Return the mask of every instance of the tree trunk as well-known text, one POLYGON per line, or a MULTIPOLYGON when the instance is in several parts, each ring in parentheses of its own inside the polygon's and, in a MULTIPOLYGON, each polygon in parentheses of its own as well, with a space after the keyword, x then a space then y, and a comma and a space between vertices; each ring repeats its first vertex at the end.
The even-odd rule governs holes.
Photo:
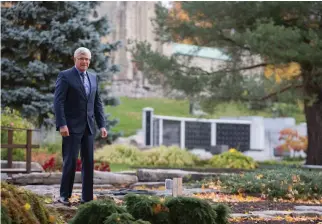
POLYGON ((189 114, 192 115, 193 115, 194 107, 194 101, 190 99, 189 102, 189 114))
POLYGON ((307 155, 306 164, 309 165, 322 165, 322 102, 320 101, 319 100, 311 105, 309 103, 307 99, 305 102, 305 111, 307 126, 308 144, 307 155))

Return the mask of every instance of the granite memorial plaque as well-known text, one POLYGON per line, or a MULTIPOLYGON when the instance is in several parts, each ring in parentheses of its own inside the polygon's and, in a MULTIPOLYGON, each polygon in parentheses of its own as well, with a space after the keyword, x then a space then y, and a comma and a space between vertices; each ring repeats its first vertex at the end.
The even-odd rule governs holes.
POLYGON ((211 123, 205 122, 198 122, 188 121, 186 122, 185 123, 185 147, 189 149, 197 148, 200 149, 204 149, 208 151, 210 150, 211 144, 211 123))
POLYGON ((163 145, 168 146, 175 145, 180 146, 180 132, 181 121, 163 120, 163 145))
POLYGON ((250 124, 241 124, 221 123, 217 123, 216 126, 216 145, 228 145, 230 149, 231 148, 235 148, 242 152, 250 149, 250 124))

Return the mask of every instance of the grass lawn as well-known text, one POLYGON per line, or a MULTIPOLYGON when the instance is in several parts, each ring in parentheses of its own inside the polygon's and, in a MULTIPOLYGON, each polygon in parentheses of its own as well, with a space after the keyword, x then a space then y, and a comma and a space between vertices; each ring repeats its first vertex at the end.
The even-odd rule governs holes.
POLYGON ((112 172, 116 172, 125 171, 134 170, 132 169, 131 169, 129 165, 123 164, 110 164, 111 173, 112 172))
MULTIPOLYGON (((189 114, 189 105, 188 101, 184 100, 159 99, 151 98, 143 98, 139 99, 124 97, 120 97, 121 104, 115 107, 106 107, 106 112, 111 113, 111 118, 118 118, 120 121, 118 125, 112 131, 123 131, 124 136, 129 136, 135 134, 137 130, 142 128, 142 109, 146 107, 150 107, 154 108, 154 113, 158 115, 176 116, 187 117, 192 117, 189 114)), ((208 115, 207 118, 218 118, 222 116, 256 116, 271 117, 271 113, 267 111, 255 111, 249 110, 245 104, 239 103, 232 103, 229 102, 218 105, 216 110, 213 115, 208 115)), ((299 122, 305 122, 304 113, 302 114, 289 114, 293 117, 299 122)))

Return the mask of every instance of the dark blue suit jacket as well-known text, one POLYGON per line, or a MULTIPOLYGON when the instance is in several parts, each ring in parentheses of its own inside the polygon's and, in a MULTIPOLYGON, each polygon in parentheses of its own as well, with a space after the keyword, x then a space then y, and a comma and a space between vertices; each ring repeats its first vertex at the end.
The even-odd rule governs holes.
POLYGON ((56 127, 58 131, 61 126, 67 125, 70 133, 84 133, 87 122, 92 134, 95 132, 94 117, 99 128, 105 127, 105 123, 103 105, 98 92, 98 85, 97 76, 91 73, 87 72, 88 74, 90 86, 90 92, 88 97, 86 96, 85 89, 82 82, 77 70, 74 66, 70 69, 66 70, 59 73, 56 83, 54 101, 54 107, 56 119, 56 127))

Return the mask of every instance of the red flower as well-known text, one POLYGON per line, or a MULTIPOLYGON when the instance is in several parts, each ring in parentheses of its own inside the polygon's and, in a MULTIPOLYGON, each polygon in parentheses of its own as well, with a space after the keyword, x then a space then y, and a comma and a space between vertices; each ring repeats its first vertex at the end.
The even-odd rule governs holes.
POLYGON ((56 158, 52 157, 50 159, 45 162, 43 166, 42 166, 45 171, 50 171, 54 169, 56 164, 55 159, 56 158))

